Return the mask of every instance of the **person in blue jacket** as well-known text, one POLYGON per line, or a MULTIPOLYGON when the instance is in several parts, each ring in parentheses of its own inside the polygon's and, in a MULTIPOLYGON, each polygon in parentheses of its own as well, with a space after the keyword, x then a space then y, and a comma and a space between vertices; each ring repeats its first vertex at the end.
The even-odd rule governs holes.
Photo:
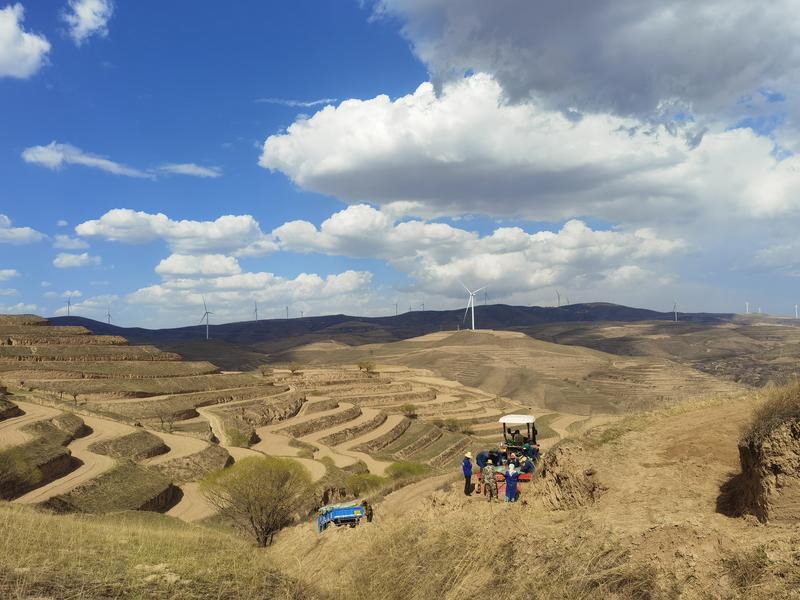
POLYGON ((532 460, 529 460, 527 456, 521 456, 520 473, 528 473, 532 474, 534 471, 534 465, 532 460))
POLYGON ((464 457, 462 465, 462 469, 465 479, 465 483, 464 492, 466 496, 471 496, 472 492, 472 485, 471 481, 472 473, 472 452, 467 452, 464 457))
POLYGON ((519 476, 519 473, 513 465, 509 465, 508 470, 505 474, 505 502, 515 502, 517 493, 517 480, 519 476))

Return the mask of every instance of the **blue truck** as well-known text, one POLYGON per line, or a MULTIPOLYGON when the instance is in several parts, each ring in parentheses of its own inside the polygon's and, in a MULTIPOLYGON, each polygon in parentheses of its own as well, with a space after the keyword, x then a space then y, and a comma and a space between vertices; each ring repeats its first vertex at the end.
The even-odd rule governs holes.
POLYGON ((369 523, 372 519, 372 508, 366 500, 358 500, 349 502, 337 504, 332 504, 324 506, 319 509, 317 523, 319 532, 324 531, 332 522, 336 527, 346 525, 353 527, 359 524, 364 517, 369 523))

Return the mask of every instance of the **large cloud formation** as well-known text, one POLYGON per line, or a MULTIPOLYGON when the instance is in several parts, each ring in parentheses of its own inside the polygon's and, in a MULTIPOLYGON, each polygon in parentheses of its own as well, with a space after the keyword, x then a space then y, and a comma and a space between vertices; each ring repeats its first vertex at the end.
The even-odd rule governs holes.
POLYGON ((259 162, 263 167, 283 172, 302 187, 356 203, 368 201, 422 215, 462 215, 472 213, 553 221, 583 215, 619 222, 648 222, 653 219, 686 219, 709 216, 722 208, 739 217, 797 214, 800 203, 800 157, 775 158, 774 143, 749 129, 721 130, 698 135, 690 124, 678 129, 605 114, 592 114, 574 122, 560 112, 543 109, 535 103, 509 104, 498 81, 487 75, 479 74, 447 84, 439 96, 429 82, 421 85, 414 93, 394 100, 382 95, 369 100, 349 100, 294 122, 285 133, 268 137, 259 162))
POLYGON ((50 44, 44 36, 25 31, 21 26, 24 19, 24 7, 18 3, 0 9, 0 77, 9 77, 25 79, 35 74, 44 63, 50 48, 50 44))
POLYGON ((462 0, 377 0, 376 12, 399 17, 404 34, 437 83, 474 71, 492 73, 513 101, 535 98, 556 109, 644 116, 668 113, 678 107, 702 113, 716 113, 763 86, 794 86, 800 64, 800 15, 794 0, 778 0, 756 3, 745 0, 616 0, 610 3, 593 0, 567 0, 556 2, 462 0))

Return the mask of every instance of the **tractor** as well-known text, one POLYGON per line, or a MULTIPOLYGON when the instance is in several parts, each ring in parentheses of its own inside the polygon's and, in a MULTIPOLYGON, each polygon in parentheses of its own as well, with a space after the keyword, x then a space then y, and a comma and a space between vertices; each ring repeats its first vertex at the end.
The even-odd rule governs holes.
MULTIPOLYGON (((498 482, 498 489, 500 496, 504 496, 505 480, 504 474, 509 462, 515 463, 516 468, 521 466, 523 456, 527 458, 525 462, 529 461, 534 469, 539 458, 539 450, 536 438, 538 433, 535 426, 535 417, 528 415, 509 414, 501 417, 498 422, 502 425, 503 441, 498 448, 484 450, 476 454, 476 463, 480 469, 478 477, 481 484, 483 476, 482 471, 488 460, 492 460, 496 472, 495 476, 498 482), (524 425, 524 433, 520 430, 524 425)), ((521 473, 518 482, 531 482, 534 471, 521 473)))

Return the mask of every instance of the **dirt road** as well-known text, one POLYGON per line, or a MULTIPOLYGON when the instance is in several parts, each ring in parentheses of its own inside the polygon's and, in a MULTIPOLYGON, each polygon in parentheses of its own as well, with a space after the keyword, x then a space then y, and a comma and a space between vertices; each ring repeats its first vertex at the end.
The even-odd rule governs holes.
POLYGON ((0 421, 0 448, 17 445, 24 443, 31 439, 31 436, 21 431, 21 428, 25 426, 41 420, 50 419, 63 413, 59 410, 20 400, 15 397, 11 400, 25 413, 19 416, 0 421))
POLYGON ((78 459, 83 463, 79 468, 63 477, 29 492, 14 501, 20 503, 31 504, 43 502, 56 495, 67 493, 75 487, 98 476, 115 465, 115 459, 89 451, 88 447, 93 443, 107 439, 118 437, 134 432, 136 428, 118 422, 96 417, 82 416, 84 422, 93 430, 89 435, 75 440, 68 447, 74 457, 78 459))

